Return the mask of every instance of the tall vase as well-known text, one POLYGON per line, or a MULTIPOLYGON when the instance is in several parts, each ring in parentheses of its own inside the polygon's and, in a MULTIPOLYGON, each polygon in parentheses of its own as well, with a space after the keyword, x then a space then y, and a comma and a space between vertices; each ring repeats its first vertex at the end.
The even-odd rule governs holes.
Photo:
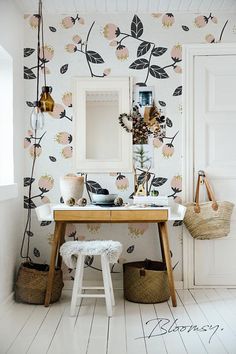
POLYGON ((72 197, 77 202, 82 196, 83 195, 84 185, 84 177, 71 174, 69 174, 65 176, 60 178, 60 187, 61 195, 64 201, 64 203, 67 203, 72 197))

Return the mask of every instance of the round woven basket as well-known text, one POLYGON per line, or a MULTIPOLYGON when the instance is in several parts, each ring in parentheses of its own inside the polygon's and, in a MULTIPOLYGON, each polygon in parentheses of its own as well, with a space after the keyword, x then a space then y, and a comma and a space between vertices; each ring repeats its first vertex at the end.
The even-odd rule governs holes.
MULTIPOLYGON (((32 304, 44 304, 48 274, 49 266, 44 264, 40 264, 22 263, 19 269, 15 286, 15 301, 20 302, 32 304)), ((64 285, 63 281, 62 272, 60 269, 56 269, 54 279, 51 298, 51 303, 58 301, 61 295, 61 292, 64 285)))
POLYGON ((145 261, 127 263, 123 264, 123 268, 124 274, 123 278, 124 284, 124 295, 126 299, 133 302, 142 303, 156 303, 166 301, 169 299, 170 295, 169 290, 167 273, 165 264, 161 262, 147 260, 145 261))

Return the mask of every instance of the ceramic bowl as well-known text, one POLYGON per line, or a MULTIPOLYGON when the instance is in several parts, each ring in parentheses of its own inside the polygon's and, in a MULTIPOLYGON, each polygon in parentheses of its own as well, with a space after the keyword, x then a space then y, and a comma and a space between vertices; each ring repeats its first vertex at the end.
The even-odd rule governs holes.
POLYGON ((113 204, 115 199, 117 196, 117 194, 110 194, 106 195, 102 194, 91 194, 92 200, 94 203, 99 204, 113 204))

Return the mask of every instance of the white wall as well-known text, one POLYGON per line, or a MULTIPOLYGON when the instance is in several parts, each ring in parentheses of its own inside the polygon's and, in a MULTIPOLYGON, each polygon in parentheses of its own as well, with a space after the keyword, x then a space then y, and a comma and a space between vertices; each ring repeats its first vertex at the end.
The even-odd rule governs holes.
MULTIPOLYGON (((24 100, 23 95, 23 75, 22 71, 23 65, 22 59, 23 47, 23 16, 10 0, 0 0, 0 45, 12 56, 13 60, 13 115, 14 119, 13 123, 14 127, 14 170, 15 182, 18 183, 18 198, 0 202, 0 270, 0 305, 9 295, 13 289, 13 280, 15 275, 16 261, 18 257, 20 249, 20 245, 23 229, 23 208, 22 185, 24 164, 22 144, 23 136, 23 104, 24 100)), ((9 134, 9 132, 5 131, 0 134, 9 134)), ((2 155, 7 149, 6 145, 6 150, 1 152, 2 155)))

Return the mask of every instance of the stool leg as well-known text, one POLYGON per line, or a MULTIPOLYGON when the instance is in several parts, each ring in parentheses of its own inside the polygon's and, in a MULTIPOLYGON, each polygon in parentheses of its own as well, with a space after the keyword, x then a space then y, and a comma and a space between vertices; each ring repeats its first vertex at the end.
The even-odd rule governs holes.
MULTIPOLYGON (((76 307, 77 303, 78 295, 80 295, 82 291, 82 284, 84 268, 84 255, 80 255, 78 258, 76 268, 74 282, 72 294, 71 305, 70 310, 70 314, 71 316, 75 316, 76 312, 76 307)), ((79 297, 78 305, 79 305, 81 301, 81 297, 79 297)))
POLYGON ((109 262, 107 262, 107 271, 109 283, 110 292, 111 296, 111 300, 112 306, 115 306, 115 301, 113 287, 111 275, 110 269, 109 262))
POLYGON ((112 316, 112 309, 111 294, 110 287, 108 270, 109 264, 107 257, 105 254, 102 254, 101 257, 102 273, 104 286, 105 298, 106 302, 107 316, 110 317, 112 316))

